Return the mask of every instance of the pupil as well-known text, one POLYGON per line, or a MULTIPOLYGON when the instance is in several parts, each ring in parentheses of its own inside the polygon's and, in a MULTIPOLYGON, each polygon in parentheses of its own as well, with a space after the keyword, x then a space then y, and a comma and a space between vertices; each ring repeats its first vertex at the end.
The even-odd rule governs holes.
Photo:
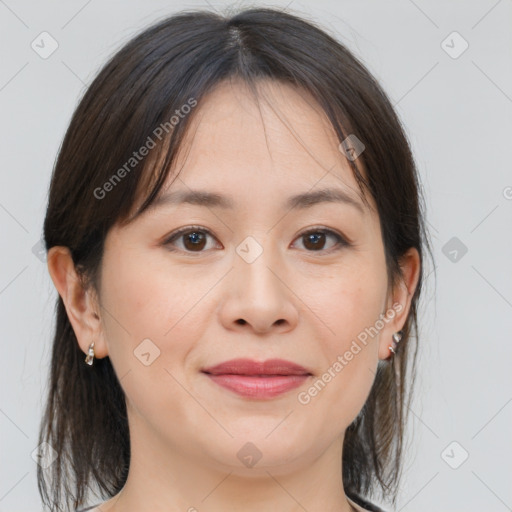
POLYGON ((186 246, 188 241, 189 244, 190 242, 191 247, 196 249, 198 248, 202 248, 204 244, 204 236, 200 233, 194 232, 190 232, 186 237, 186 246))
POLYGON ((307 236, 307 241, 312 244, 312 248, 316 249, 322 245, 322 244, 318 242, 322 242, 324 237, 325 237, 325 234, 321 233, 320 234, 312 233, 307 236))

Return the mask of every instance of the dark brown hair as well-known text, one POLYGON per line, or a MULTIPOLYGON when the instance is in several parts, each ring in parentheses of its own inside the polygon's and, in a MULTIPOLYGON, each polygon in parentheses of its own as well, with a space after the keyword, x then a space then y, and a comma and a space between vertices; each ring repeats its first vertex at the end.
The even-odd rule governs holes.
MULTIPOLYGON (((67 131, 53 171, 44 226, 44 238, 47 251, 54 246, 68 246, 84 287, 98 291, 104 242, 110 227, 130 222, 152 203, 169 173, 189 123, 212 88, 226 80, 240 79, 254 89, 260 78, 285 82, 311 94, 330 120, 340 142, 352 133, 367 146, 356 160, 347 158, 363 196, 367 190, 375 200, 380 220, 390 287, 401 279, 400 259, 409 248, 417 248, 421 258, 421 271, 397 355, 389 360, 380 361, 371 392, 361 411, 346 432, 343 450, 343 485, 348 496, 370 495, 378 491, 394 502, 401 471, 405 423, 417 352, 417 305, 422 285, 424 248, 431 249, 426 234, 419 181, 407 138, 388 98, 371 74, 348 49, 314 23, 278 9, 254 8, 227 15, 198 10, 181 12, 152 25, 128 42, 103 67, 78 104, 67 131), (149 143, 149 136, 156 147, 132 170, 125 167, 136 150, 149 143), (168 121, 185 105, 198 104, 175 124, 168 121), (174 126, 158 136, 158 126, 174 126), (107 188, 109 197, 100 197, 107 188)), ((130 441, 124 393, 108 357, 97 359, 91 368, 86 364, 60 295, 56 303, 56 318, 47 401, 38 442, 48 442, 60 456, 48 469, 38 468, 38 486, 44 505, 54 511, 82 505, 93 488, 105 499, 118 493, 126 481, 130 460, 130 441)))

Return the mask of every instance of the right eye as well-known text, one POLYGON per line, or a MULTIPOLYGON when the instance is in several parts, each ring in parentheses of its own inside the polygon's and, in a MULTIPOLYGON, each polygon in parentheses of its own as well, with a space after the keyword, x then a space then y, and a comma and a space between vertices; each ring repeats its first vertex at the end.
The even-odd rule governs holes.
POLYGON ((163 244, 164 246, 169 247, 171 251, 178 250, 187 253, 193 253, 191 252, 199 253, 204 252, 206 246, 208 242, 208 237, 214 238, 210 231, 199 226, 187 226, 189 227, 182 228, 170 234, 163 244), (173 247, 180 245, 180 241, 182 246, 175 250, 173 247))

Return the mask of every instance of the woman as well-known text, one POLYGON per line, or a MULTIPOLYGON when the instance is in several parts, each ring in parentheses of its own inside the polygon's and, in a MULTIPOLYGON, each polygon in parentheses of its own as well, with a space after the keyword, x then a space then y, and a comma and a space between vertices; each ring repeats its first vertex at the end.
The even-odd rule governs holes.
POLYGON ((421 208, 418 176, 406 137, 386 95, 362 64, 343 46, 313 24, 283 11, 262 8, 242 11, 228 18, 206 11, 181 12, 149 28, 125 45, 101 70, 77 108, 63 142, 52 178, 44 230, 50 275, 59 294, 47 406, 39 437, 60 455, 47 469, 38 468, 39 488, 45 505, 54 511, 62 504, 82 511, 89 500, 103 512, 278 510, 341 511, 382 510, 369 499, 378 493, 394 504, 401 471, 402 443, 416 350, 413 340, 425 249, 428 245, 421 208))

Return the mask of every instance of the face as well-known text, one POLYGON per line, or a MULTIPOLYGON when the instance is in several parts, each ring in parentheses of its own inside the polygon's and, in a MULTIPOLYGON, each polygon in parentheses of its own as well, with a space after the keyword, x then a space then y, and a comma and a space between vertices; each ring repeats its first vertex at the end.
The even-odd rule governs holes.
POLYGON ((360 199, 358 187, 330 124, 312 99, 286 85, 259 84, 266 99, 258 105, 242 85, 222 85, 210 95, 195 118, 176 167, 182 171, 174 182, 171 176, 157 204, 125 228, 114 227, 107 236, 102 264, 100 301, 101 331, 95 343, 99 356, 108 354, 126 394, 131 430, 176 453, 205 464, 243 472, 240 449, 262 455, 258 466, 273 467, 276 475, 284 463, 289 467, 308 463, 339 442, 346 428, 356 418, 370 391, 379 358, 385 356, 399 316, 392 297, 387 297, 387 276, 379 220, 375 209, 368 209, 360 199), (265 368, 273 377, 249 377, 247 367, 234 376, 226 368, 222 377, 203 372, 208 368, 240 357, 258 363, 277 358, 304 368, 300 375, 289 376, 291 365, 281 365, 284 370, 265 368), (184 202, 185 195, 198 191, 214 195, 184 202), (329 188, 332 194, 317 194, 329 188))

